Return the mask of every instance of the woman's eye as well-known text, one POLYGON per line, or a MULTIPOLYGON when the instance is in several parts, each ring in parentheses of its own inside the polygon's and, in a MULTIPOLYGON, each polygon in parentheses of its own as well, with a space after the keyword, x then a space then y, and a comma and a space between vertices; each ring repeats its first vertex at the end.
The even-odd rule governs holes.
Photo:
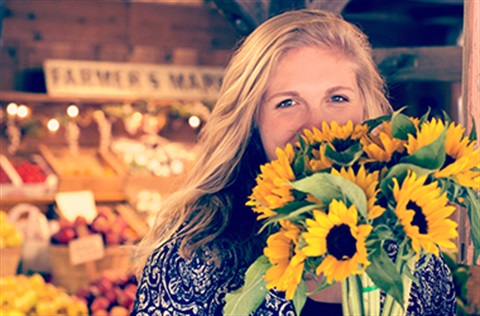
POLYGON ((285 100, 281 102, 277 105, 277 108, 282 108, 289 107, 295 104, 296 102, 294 100, 290 99, 286 100, 285 100))
POLYGON ((350 101, 345 97, 340 95, 336 95, 332 97, 329 99, 333 102, 346 102, 350 101))

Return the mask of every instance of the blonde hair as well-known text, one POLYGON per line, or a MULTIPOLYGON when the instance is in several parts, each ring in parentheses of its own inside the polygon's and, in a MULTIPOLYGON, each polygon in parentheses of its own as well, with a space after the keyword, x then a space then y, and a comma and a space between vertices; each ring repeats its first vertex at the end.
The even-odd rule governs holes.
MULTIPOLYGON (((371 48, 365 35, 355 26, 345 21, 338 15, 318 10, 299 10, 287 12, 272 18, 261 25, 248 36, 233 56, 226 70, 221 90, 213 111, 200 136, 198 155, 196 163, 183 187, 169 197, 165 203, 152 228, 139 244, 136 251, 135 271, 140 274, 147 258, 155 248, 173 238, 182 238, 180 249, 182 256, 188 257, 200 247, 214 240, 226 230, 236 224, 231 222, 232 210, 231 200, 228 195, 224 196, 218 194, 237 181, 242 163, 253 156, 245 157, 248 153, 247 146, 261 147, 259 137, 254 137, 258 112, 270 75, 284 53, 291 48, 310 46, 323 46, 343 55, 352 61, 356 68, 357 80, 365 106, 364 110, 365 118, 371 118, 390 112, 390 106, 385 95, 384 83, 372 58, 371 48)), ((254 180, 256 170, 252 170, 250 182, 254 180)), ((258 163, 252 167, 259 169, 258 163)))

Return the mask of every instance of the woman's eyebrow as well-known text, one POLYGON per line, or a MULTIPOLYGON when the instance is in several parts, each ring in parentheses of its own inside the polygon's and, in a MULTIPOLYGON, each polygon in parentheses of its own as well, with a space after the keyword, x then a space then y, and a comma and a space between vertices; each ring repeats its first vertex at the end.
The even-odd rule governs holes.
POLYGON ((354 92, 354 89, 349 86, 337 86, 327 89, 327 94, 331 94, 336 92, 340 90, 348 90, 352 92, 354 92))
POLYGON ((268 101, 275 98, 285 96, 299 96, 299 94, 297 92, 293 91, 281 91, 283 92, 278 92, 271 95, 267 95, 267 98, 266 96, 265 101, 268 101))

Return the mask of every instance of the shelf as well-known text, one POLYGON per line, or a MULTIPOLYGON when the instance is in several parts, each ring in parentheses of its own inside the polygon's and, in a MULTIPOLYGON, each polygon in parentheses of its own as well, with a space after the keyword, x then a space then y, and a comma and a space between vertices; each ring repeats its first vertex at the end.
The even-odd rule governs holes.
MULTIPOLYGON (((0 209, 7 211, 15 205, 22 203, 26 203, 33 204, 38 206, 42 209, 48 205, 55 203, 55 196, 45 196, 43 197, 30 198, 26 197, 15 197, 1 198, 0 203, 0 209)), ((122 202, 126 200, 125 195, 123 194, 95 194, 95 203, 111 203, 122 202)))
MULTIPOLYGON (((103 98, 81 97, 52 96, 42 93, 33 93, 17 91, 0 91, 0 103, 15 102, 23 102, 31 104, 42 104, 55 103, 59 104, 66 103, 76 103, 74 102, 96 104, 109 103, 118 103, 139 101, 146 100, 154 100, 152 99, 138 97, 134 98, 133 97, 113 98, 103 98)), ((179 100, 171 100, 163 99, 161 100, 155 99, 155 104, 159 106, 165 105, 169 105, 179 100)))

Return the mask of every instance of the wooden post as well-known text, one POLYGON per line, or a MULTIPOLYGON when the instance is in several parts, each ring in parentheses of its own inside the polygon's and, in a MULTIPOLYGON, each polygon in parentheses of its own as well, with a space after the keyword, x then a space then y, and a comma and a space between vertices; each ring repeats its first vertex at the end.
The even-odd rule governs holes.
MULTIPOLYGON (((461 107, 464 109, 461 122, 469 131, 473 128, 472 117, 476 122, 476 133, 480 136, 480 61, 478 57, 480 54, 480 2, 477 0, 464 0, 464 28, 463 30, 464 38, 462 80, 462 103, 461 107)), ((466 211, 460 217, 459 223, 461 248, 462 254, 466 249, 466 254, 459 258, 468 264, 472 264, 476 261, 478 265, 480 258, 473 258, 473 246, 471 242, 469 233, 470 231, 469 223, 466 219, 466 211)))

